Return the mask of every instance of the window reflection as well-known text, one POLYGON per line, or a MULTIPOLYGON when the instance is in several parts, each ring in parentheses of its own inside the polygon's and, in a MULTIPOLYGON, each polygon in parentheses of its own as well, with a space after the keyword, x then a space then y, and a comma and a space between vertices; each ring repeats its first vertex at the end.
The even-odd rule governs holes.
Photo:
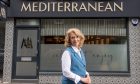
POLYGON ((91 72, 105 71, 106 72, 114 71, 115 72, 128 71, 128 65, 127 42, 127 35, 126 20, 124 19, 45 19, 41 20, 42 25, 41 32, 41 42, 40 69, 42 71, 51 71, 49 72, 56 71, 61 72, 61 60, 62 52, 65 50, 64 43, 65 36, 64 35, 67 29, 70 28, 74 27, 78 28, 84 33, 85 37, 85 42, 83 48, 83 50, 85 54, 87 62, 87 70, 91 72), (61 24, 59 22, 60 20, 61 24), (57 25, 56 23, 57 20, 57 25))
MULTIPOLYGON (((88 44, 124 44, 126 42, 127 38, 124 36, 100 36, 88 35, 90 36, 85 36, 85 42, 83 43, 88 44)), ((64 41, 65 37, 63 36, 41 36, 41 44, 64 44, 64 41)))

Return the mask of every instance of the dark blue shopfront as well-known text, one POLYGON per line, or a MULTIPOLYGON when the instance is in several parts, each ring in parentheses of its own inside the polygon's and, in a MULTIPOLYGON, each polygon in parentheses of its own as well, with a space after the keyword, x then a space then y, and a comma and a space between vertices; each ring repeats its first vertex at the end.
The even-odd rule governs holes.
POLYGON ((76 27, 84 32, 86 38, 85 42, 84 51, 86 53, 88 62, 87 65, 88 71, 93 75, 119 75, 130 76, 129 42, 128 31, 128 19, 131 18, 136 18, 136 19, 140 17, 140 11, 138 11, 140 7, 140 0, 131 1, 133 0, 74 0, 63 0, 65 1, 57 0, 12 0, 9 7, 7 9, 7 18, 14 18, 14 25, 13 56, 12 61, 13 59, 12 70, 12 79, 39 79, 39 75, 42 74, 48 73, 53 76, 55 72, 60 75, 61 71, 61 54, 64 49, 63 45, 64 41, 64 34, 67 29, 71 27, 76 27))
POLYGON ((79 0, 77 1, 73 0, 67 1, 69 0, 64 1, 52 0, 41 0, 43 1, 33 0, 28 1, 26 0, 12 0, 10 4, 10 8, 8 8, 8 17, 31 17, 42 18, 57 17, 55 18, 61 17, 59 18, 66 17, 64 18, 76 17, 74 18, 83 17, 88 18, 88 17, 92 18, 90 17, 138 17, 140 14, 140 13, 138 10, 140 1, 138 0, 133 1, 131 0, 95 0, 79 0))

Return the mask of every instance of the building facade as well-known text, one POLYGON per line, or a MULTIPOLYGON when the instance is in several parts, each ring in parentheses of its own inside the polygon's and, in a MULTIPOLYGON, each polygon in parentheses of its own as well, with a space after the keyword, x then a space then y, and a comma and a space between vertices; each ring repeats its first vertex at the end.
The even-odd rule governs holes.
POLYGON ((7 8, 7 18, 5 22, 5 34, 1 34, 5 36, 4 47, 4 58, 2 83, 9 83, 17 81, 30 82, 42 84, 61 84, 61 75, 62 77, 61 68, 61 55, 65 48, 63 44, 64 44, 64 36, 67 29, 74 27, 79 28, 84 34, 86 38, 83 48, 84 52, 86 56, 87 64, 87 69, 91 76, 92 84, 105 84, 103 83, 112 84, 140 84, 140 76, 139 72, 140 70, 139 63, 140 58, 139 54, 140 49, 139 42, 140 42, 139 37, 140 28, 139 19, 140 13, 138 9, 140 1, 136 0, 135 2, 130 0, 116 0, 108 1, 100 0, 102 1, 86 0, 87 1, 82 0, 74 1, 75 0, 68 1, 48 0, 44 1, 32 0, 29 1, 25 0, 12 0, 7 8))

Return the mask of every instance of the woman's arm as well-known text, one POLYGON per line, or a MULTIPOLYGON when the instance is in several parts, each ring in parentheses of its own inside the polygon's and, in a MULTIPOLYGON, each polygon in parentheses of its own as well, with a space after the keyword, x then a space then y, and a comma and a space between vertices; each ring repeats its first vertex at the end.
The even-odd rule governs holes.
POLYGON ((91 80, 90 75, 89 76, 88 74, 86 78, 82 78, 80 79, 83 83, 90 84, 91 84, 91 80))
POLYGON ((72 72, 71 73, 70 67, 71 69, 71 57, 69 51, 64 51, 64 54, 63 52, 61 60, 62 62, 62 72, 64 76, 74 81, 76 84, 80 81, 81 77, 77 75, 72 72))

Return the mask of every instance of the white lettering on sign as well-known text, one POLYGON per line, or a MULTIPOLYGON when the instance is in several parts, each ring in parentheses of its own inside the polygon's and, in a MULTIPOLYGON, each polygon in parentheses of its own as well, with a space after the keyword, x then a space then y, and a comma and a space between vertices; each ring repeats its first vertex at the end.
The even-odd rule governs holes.
POLYGON ((69 3, 71 2, 46 2, 48 3, 42 2, 29 2, 27 3, 23 2, 21 8, 21 12, 45 12, 43 11, 52 12, 78 12, 82 11, 89 12, 95 11, 96 12, 104 12, 108 11, 113 12, 118 11, 122 12, 124 8, 123 6, 123 2, 96 2, 92 3, 88 2, 87 3, 81 2, 82 3, 73 2, 69 3))

